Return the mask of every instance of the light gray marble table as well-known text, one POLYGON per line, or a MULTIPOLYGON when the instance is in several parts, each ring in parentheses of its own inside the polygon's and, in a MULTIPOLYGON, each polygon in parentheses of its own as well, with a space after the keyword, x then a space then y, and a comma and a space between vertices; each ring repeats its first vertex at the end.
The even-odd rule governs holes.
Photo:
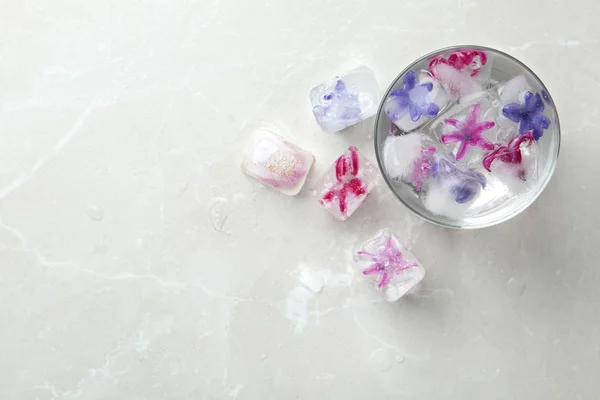
POLYGON ((600 388, 600 299, 598 150, 600 2, 592 1, 374 1, 180 0, 29 1, 3 0, 0 11, 0 399, 144 399, 597 399, 600 388), (328 216, 305 187, 298 197, 287 197, 262 187, 239 172, 240 154, 251 127, 262 121, 278 127, 297 144, 314 152, 317 159, 309 184, 351 143, 373 159, 372 119, 341 134, 324 135, 311 116, 307 92, 324 78, 358 65, 370 65, 384 87, 411 61, 435 48, 462 43, 482 44, 506 51, 532 67, 549 87, 560 113, 563 137, 559 165, 551 184, 529 210, 505 224, 479 231, 453 231, 425 223, 406 210, 381 183, 354 216, 342 223, 328 216), (351 250, 382 226, 395 230, 429 270, 423 286, 414 296, 398 303, 386 304, 353 266, 351 250), (325 285, 318 294, 302 284, 300 277, 309 272, 325 285))

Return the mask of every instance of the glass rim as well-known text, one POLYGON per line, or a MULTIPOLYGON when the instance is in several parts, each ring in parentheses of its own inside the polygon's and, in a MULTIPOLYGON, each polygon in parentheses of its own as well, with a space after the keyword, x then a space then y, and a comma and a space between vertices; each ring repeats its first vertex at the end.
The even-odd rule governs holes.
POLYGON ((374 141, 375 153, 378 166, 386 184, 393 194, 399 200, 413 213, 429 222, 442 227, 457 229, 479 229, 494 226, 507 221, 522 213, 534 203, 546 188, 555 172, 561 145, 561 134, 559 114, 552 96, 544 83, 532 69, 516 58, 509 54, 491 47, 479 45, 454 45, 437 49, 426 54, 420 57, 411 63, 395 77, 383 96, 377 111, 374 127, 374 141), (379 120, 386 113, 382 113, 386 100, 390 93, 402 76, 417 64, 424 60, 443 52, 462 49, 467 48, 475 48, 493 52, 504 56, 521 66, 535 78, 546 92, 555 110, 557 130, 557 145, 550 169, 539 189, 531 198, 531 200, 507 215, 490 222, 478 225, 466 225, 452 224, 437 220, 431 216, 418 211, 405 201, 394 189, 386 172, 383 167, 377 143, 379 120))

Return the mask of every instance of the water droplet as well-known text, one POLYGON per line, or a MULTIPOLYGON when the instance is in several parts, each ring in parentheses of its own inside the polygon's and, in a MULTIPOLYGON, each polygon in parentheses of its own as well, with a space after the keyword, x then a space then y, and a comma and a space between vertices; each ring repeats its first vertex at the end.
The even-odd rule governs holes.
POLYGON ((96 205, 88 205, 87 210, 86 212, 89 218, 96 221, 101 221, 103 218, 104 214, 103 209, 96 205))
POLYGON ((209 210, 210 216, 213 226, 216 231, 222 231, 224 225, 227 219, 228 215, 228 203, 226 198, 217 197, 213 199, 209 210))
POLYGON ((245 198, 244 194, 242 193, 235 193, 233 197, 234 202, 238 203, 243 201, 245 198))
POLYGON ((104 235, 102 239, 101 243, 96 245, 93 250, 93 253, 100 256, 105 255, 109 252, 110 246, 110 242, 108 236, 104 235))
POLYGON ((263 353, 261 356, 261 360, 263 361, 267 360, 268 356, 267 355, 263 353))
POLYGON ((319 272, 308 270, 310 269, 303 269, 299 275, 299 281, 303 284, 309 289, 316 293, 320 293, 324 286, 324 281, 322 277, 319 272))
POLYGON ((508 279, 507 286, 507 292, 511 295, 516 296, 520 296, 525 292, 526 288, 526 283, 522 280, 519 278, 513 278, 515 277, 508 279))
POLYGON ((183 194, 187 189, 188 187, 188 183, 185 181, 181 182, 177 185, 177 190, 179 194, 183 194))
POLYGON ((369 358, 369 364, 373 371, 378 373, 382 373, 390 370, 393 364, 393 358, 391 355, 389 350, 383 349, 378 349, 373 352, 369 358))
POLYGON ((405 361, 405 357, 401 354, 397 354, 395 358, 396 363, 403 363, 405 361))

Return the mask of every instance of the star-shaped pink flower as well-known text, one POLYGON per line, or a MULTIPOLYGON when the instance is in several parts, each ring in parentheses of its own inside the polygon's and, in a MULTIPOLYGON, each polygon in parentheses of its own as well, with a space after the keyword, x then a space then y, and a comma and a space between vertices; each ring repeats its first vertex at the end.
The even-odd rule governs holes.
POLYGON ((458 129, 457 130, 449 132, 441 136, 442 143, 447 144, 460 142, 460 146, 456 156, 456 160, 462 159, 470 147, 478 147, 487 150, 494 150, 494 145, 482 136, 483 132, 490 129, 496 125, 493 121, 487 121, 479 122, 480 105, 475 103, 471 108, 465 120, 461 121, 454 119, 445 119, 444 122, 458 129))
POLYGON ((370 275, 379 274, 380 276, 379 281, 377 286, 380 288, 386 287, 395 275, 406 269, 419 266, 414 262, 409 262, 404 259, 400 250, 396 245, 393 239, 393 236, 389 236, 385 242, 384 246, 378 254, 374 254, 363 251, 356 252, 360 256, 368 256, 374 264, 363 270, 363 275, 370 275))

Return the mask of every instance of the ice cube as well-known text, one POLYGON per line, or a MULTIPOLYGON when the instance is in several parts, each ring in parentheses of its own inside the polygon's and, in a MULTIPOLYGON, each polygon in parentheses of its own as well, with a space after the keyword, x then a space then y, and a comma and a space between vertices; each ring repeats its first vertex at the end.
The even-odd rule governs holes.
POLYGON ((354 146, 350 146, 347 152, 341 155, 316 184, 315 188, 319 194, 319 203, 335 217, 341 220, 345 220, 355 212, 375 185, 377 177, 377 169, 367 159, 362 156, 354 146))
POLYGON ((493 59, 493 55, 489 54, 482 50, 476 49, 464 48, 453 52, 446 58, 440 55, 432 59, 429 64, 429 69, 432 75, 441 81, 444 86, 450 93, 453 100, 456 100, 473 93, 480 91, 489 84, 493 59))
POLYGON ((310 93, 310 98, 314 116, 323 131, 329 133, 337 132, 376 114, 379 102, 379 86, 373 72, 368 68, 363 66, 351 70, 313 88, 310 93))
POLYGON ((418 128, 437 115, 447 105, 447 96, 444 90, 437 81, 428 74, 420 74, 419 76, 413 71, 409 71, 405 75, 401 86, 392 90, 384 106, 388 118, 399 128, 405 132, 410 132, 418 128))
POLYGON ((434 164, 432 170, 432 177, 434 178, 429 184, 427 192, 425 196, 425 207, 434 213, 457 219, 464 215, 470 207, 467 203, 471 202, 479 193, 481 188, 485 188, 486 184, 486 179, 484 175, 476 170, 468 168, 462 169, 458 166, 448 157, 441 155, 436 155, 434 164))
POLYGON ((314 161, 313 154, 300 148, 285 140, 277 134, 266 128, 260 128, 253 132, 245 151, 242 166, 242 171, 249 176, 288 195, 294 195, 298 194, 305 182, 308 173, 314 161))
POLYGON ((483 87, 476 78, 466 72, 458 70, 447 64, 440 63, 430 67, 431 72, 440 82, 452 100, 457 100, 465 96, 475 93, 483 91, 483 87))
POLYGON ((504 177, 506 181, 511 181, 517 179, 523 182, 531 178, 536 171, 537 148, 537 144, 531 131, 521 135, 517 134, 506 143, 497 143, 495 150, 487 154, 483 160, 483 165, 487 171, 496 175, 500 175, 504 177))
POLYGON ((497 113, 497 121, 500 126, 507 129, 515 125, 515 123, 506 117, 502 112, 503 106, 510 104, 523 104, 525 92, 532 91, 532 87, 523 75, 519 75, 508 81, 502 84, 497 85, 496 90, 499 94, 501 105, 497 113))
POLYGON ((391 231, 383 229, 364 243, 360 250, 355 253, 355 258, 362 270, 363 275, 373 276, 376 280, 376 286, 383 294, 388 303, 398 300, 416 286, 425 277, 425 270, 412 253, 408 251, 391 231))
POLYGON ((421 150, 424 136, 417 132, 399 136, 391 136, 387 138, 384 145, 383 154, 384 165, 389 176, 395 179, 399 179, 406 175, 411 171, 413 164, 421 154, 421 150))
POLYGON ((453 195, 450 182, 448 182, 435 180, 430 182, 425 197, 424 206, 433 213, 457 220, 463 218, 471 206, 467 203, 457 203, 453 195))
POLYGON ((430 175, 433 154, 436 149, 431 140, 421 133, 416 132, 400 136, 391 136, 386 139, 383 152, 383 159, 386 170, 389 176, 393 179, 400 179, 414 183, 416 191, 420 191, 424 181, 430 175))
POLYGON ((497 129, 493 120, 485 119, 481 116, 488 113, 485 107, 491 107, 490 103, 482 99, 480 101, 455 114, 447 115, 452 118, 443 118, 443 125, 438 129, 440 141, 445 144, 452 145, 451 149, 456 160, 461 160, 468 161, 470 157, 481 156, 481 150, 486 151, 493 150, 494 146, 491 141, 496 135, 495 130, 497 129))
POLYGON ((532 91, 532 86, 528 82, 524 75, 518 75, 505 83, 497 85, 496 89, 499 93, 500 99, 503 105, 514 103, 521 103, 523 99, 523 95, 528 91, 532 91))
MULTIPOLYGON (((479 104, 480 114, 480 121, 494 121, 501 110, 501 106, 498 95, 495 90, 489 90, 471 94, 462 98, 459 103, 455 103, 450 106, 445 108, 431 124, 427 127, 440 141, 442 135, 447 132, 455 129, 451 126, 444 121, 449 118, 462 120, 466 118, 473 105, 479 104)), ((495 132, 494 129, 485 132, 485 136, 491 138, 495 132)))

